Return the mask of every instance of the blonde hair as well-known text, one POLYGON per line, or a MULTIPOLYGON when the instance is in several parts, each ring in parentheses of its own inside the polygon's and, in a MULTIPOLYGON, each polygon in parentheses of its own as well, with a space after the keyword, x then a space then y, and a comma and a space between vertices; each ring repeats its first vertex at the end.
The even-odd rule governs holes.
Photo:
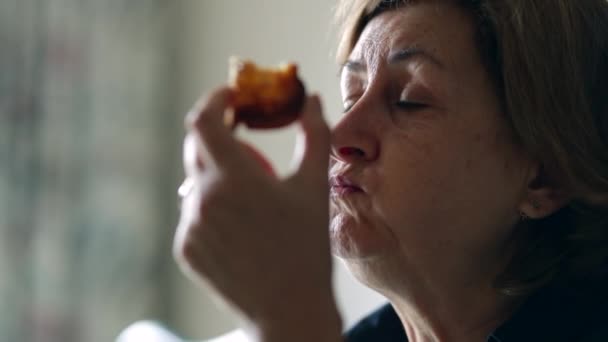
MULTIPOLYGON (((525 230, 527 238, 516 247, 518 251, 507 268, 496 280, 496 287, 507 295, 524 295, 550 282, 587 276, 608 260, 608 2, 604 0, 575 1, 571 0, 443 0, 461 8, 469 13, 476 30, 475 39, 483 64, 493 81, 516 142, 543 166, 543 181, 566 192, 571 200, 565 207, 547 218, 522 222, 516 229, 525 230)), ((336 55, 340 63, 346 60, 366 24, 377 14, 424 0, 341 0, 337 6, 336 19, 341 28, 341 38, 336 55)))

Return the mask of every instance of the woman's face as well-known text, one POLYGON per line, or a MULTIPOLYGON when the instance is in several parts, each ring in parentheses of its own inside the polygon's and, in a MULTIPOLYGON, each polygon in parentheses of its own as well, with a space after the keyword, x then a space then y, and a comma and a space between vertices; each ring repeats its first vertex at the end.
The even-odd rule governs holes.
POLYGON ((524 193, 530 163, 511 141, 509 129, 491 81, 481 62, 474 41, 474 31, 469 16, 455 7, 425 2, 380 14, 366 26, 341 73, 341 89, 345 112, 333 131, 333 152, 335 159, 332 168, 332 205, 331 234, 334 253, 343 258, 359 260, 397 253, 405 262, 444 264, 461 259, 451 257, 458 255, 473 258, 493 257, 510 234, 518 218, 518 206, 524 193))

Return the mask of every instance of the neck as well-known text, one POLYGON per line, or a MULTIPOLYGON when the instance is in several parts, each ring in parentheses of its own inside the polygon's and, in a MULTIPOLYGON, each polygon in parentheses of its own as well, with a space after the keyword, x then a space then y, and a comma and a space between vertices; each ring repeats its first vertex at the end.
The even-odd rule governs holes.
POLYGON ((410 342, 451 341, 482 342, 487 340, 488 335, 509 318, 516 307, 517 303, 493 291, 481 289, 476 290, 472 289, 457 291, 450 291, 446 289, 441 296, 430 296, 416 295, 415 299, 410 294, 402 295, 386 293, 386 295, 400 318, 410 342))
POLYGON ((453 341, 479 342, 486 341, 488 335, 509 318, 519 305, 518 301, 501 294, 492 286, 496 273, 482 272, 475 268, 476 272, 448 272, 454 265, 446 269, 436 268, 434 272, 416 272, 416 268, 411 265, 386 264, 386 260, 395 260, 395 258, 381 258, 347 263, 353 274, 361 281, 386 297, 392 304, 400 318, 410 342, 428 342, 453 341))

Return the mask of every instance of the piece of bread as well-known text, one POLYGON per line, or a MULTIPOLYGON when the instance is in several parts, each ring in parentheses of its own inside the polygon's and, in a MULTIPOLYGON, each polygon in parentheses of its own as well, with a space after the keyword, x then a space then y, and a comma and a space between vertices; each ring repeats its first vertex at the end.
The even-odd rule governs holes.
POLYGON ((241 122, 250 128, 275 128, 287 125, 297 119, 305 102, 305 88, 297 74, 297 66, 291 63, 282 65, 276 68, 261 68, 251 61, 243 61, 233 58, 230 62, 230 84, 235 91, 230 103, 235 113, 231 124, 236 125, 241 122))

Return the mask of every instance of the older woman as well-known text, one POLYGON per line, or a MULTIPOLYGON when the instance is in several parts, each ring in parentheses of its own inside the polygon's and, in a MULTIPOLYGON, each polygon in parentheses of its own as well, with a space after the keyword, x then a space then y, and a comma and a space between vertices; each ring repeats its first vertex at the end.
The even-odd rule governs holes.
POLYGON ((301 136, 297 149, 298 169, 288 179, 279 179, 265 171, 263 158, 237 142, 222 120, 230 90, 222 87, 200 102, 189 117, 190 131, 185 144, 186 171, 193 188, 183 200, 183 209, 175 240, 175 255, 187 273, 211 286, 243 316, 253 339, 264 341, 341 341, 341 322, 332 293, 330 248, 361 282, 383 294, 391 302, 346 332, 347 341, 608 341, 608 77, 608 3, 604 0, 438 0, 402 1, 359 0, 342 2, 339 12, 344 28, 339 54, 342 63, 341 86, 345 109, 342 119, 330 132, 322 117, 319 99, 311 95, 300 120, 301 136), (331 153, 330 181, 326 173, 331 153))

